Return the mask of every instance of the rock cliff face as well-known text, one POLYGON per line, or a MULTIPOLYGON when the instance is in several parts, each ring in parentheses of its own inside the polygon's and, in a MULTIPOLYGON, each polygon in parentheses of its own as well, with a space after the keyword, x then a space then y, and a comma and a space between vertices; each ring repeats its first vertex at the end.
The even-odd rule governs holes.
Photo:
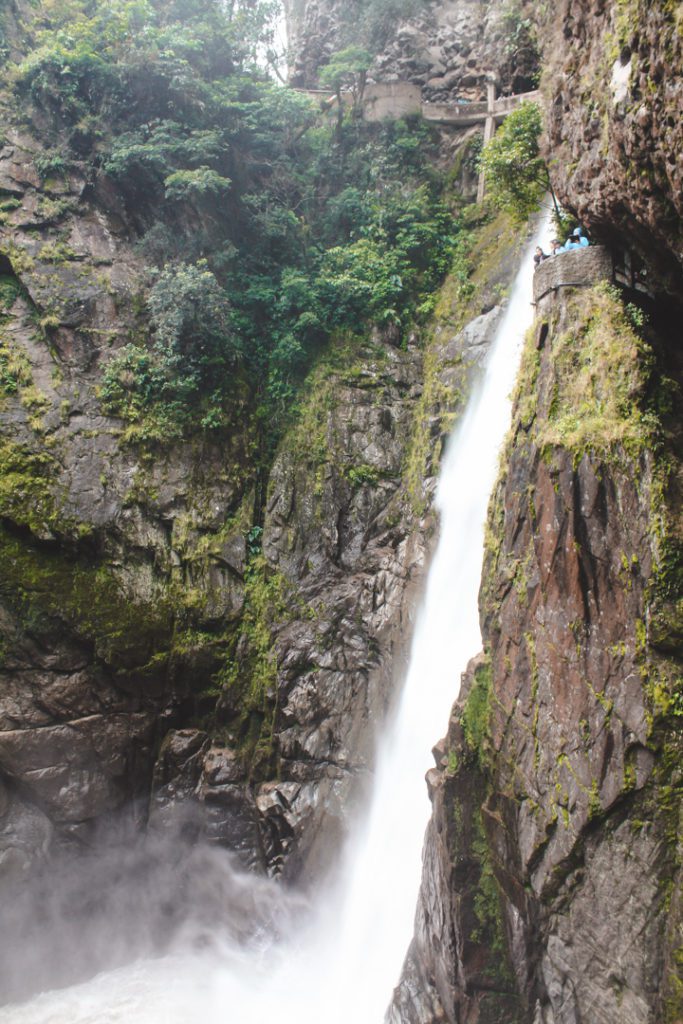
POLYGON ((438 767, 430 777, 435 812, 427 837, 424 878, 413 946, 392 1019, 471 1021, 674 1021, 679 1013, 680 877, 679 848, 681 701, 680 579, 678 575, 680 451, 666 416, 655 428, 648 417, 667 403, 648 399, 648 388, 661 387, 647 348, 637 337, 610 291, 598 285, 591 291, 546 293, 525 358, 502 475, 492 502, 481 604, 486 656, 471 666, 445 740, 436 750, 438 767))
POLYGON ((547 102, 547 154, 551 161, 553 178, 560 196, 589 225, 607 239, 630 244, 661 277, 670 292, 680 293, 683 244, 683 188, 680 156, 683 106, 679 76, 683 59, 680 17, 674 4, 632 1, 627 3, 562 3, 541 28, 543 56, 543 88, 547 102))
POLYGON ((481 608, 486 654, 469 667, 444 740, 435 749, 437 767, 428 777, 433 804, 414 939, 390 1014, 391 1021, 523 1022, 674 1022, 681 1017, 681 630, 681 446, 672 404, 680 401, 680 194, 675 138, 681 122, 680 39, 674 10, 667 5, 570 4, 548 16, 540 29, 551 176, 561 199, 618 254, 626 249, 642 260, 656 301, 648 306, 649 328, 636 308, 634 333, 610 290, 573 291, 565 285, 610 277, 610 259, 594 249, 588 279, 573 253, 543 266, 537 275, 537 318, 516 400, 513 425, 491 509, 481 608))
POLYGON ((103 413, 100 390, 103 364, 134 332, 142 330, 139 287, 144 269, 130 212, 105 174, 89 177, 77 163, 48 177, 40 170, 42 150, 30 133, 9 129, 0 156, 0 186, 3 190, 2 331, 0 339, 1 577, 0 864, 8 887, 46 865, 59 849, 89 850, 106 822, 108 843, 144 828, 219 842, 254 870, 311 880, 343 833, 343 811, 363 787, 376 731, 402 669, 415 584, 420 578, 429 526, 428 509, 444 418, 461 408, 471 370, 480 360, 495 326, 498 296, 514 270, 514 238, 501 245, 497 225, 484 229, 475 293, 464 314, 457 277, 445 285, 433 337, 397 349, 388 336, 332 345, 312 373, 298 419, 282 442, 264 483, 253 470, 254 427, 248 418, 230 439, 148 443, 122 422, 103 413), (252 540, 256 483, 266 491, 262 533, 252 540))
POLYGON ((485 76, 494 71, 504 94, 534 89, 538 71, 538 55, 529 22, 518 8, 511 5, 508 9, 478 0, 414 1, 408 4, 368 5, 356 2, 339 4, 333 0, 286 0, 287 21, 293 57, 289 75, 294 85, 315 86, 320 68, 325 65, 333 54, 352 42, 362 41, 376 57, 370 74, 378 81, 410 81, 423 86, 424 98, 436 102, 458 97, 463 101, 486 99, 485 76))
MULTIPOLYGON (((256 870, 300 880, 318 872, 343 832, 343 810, 359 794, 372 756, 373 738, 404 660, 407 627, 431 525, 428 510, 441 437, 489 338, 513 267, 492 226, 482 242, 474 298, 465 301, 457 274, 443 288, 432 335, 397 349, 388 335, 332 347, 313 372, 299 418, 282 442, 264 482, 250 470, 256 425, 248 421, 225 446, 206 441, 150 447, 103 412, 98 390, 103 362, 141 327, 138 288, 143 269, 133 223, 107 177, 78 167, 46 175, 41 147, 27 132, 9 129, 0 154, 1 227, 0 442, 0 873, 8 892, 62 847, 86 849, 105 820, 124 836, 144 828, 219 842, 256 870), (257 487, 267 492, 259 544, 250 539, 257 487)), ((434 805, 415 938, 390 1016, 395 1022, 673 1023, 681 1017, 680 757, 681 752, 680 433, 674 417, 682 372, 666 308, 641 335, 605 288, 541 294, 501 476, 492 505, 481 604, 486 653, 471 665, 429 781, 434 805)), ((553 174, 562 199, 609 242, 632 245, 650 264, 657 287, 672 290, 680 279, 680 81, 680 20, 671 6, 640 4, 568 4, 541 28, 553 174)), ((508 59, 500 8, 471 0, 419 6, 397 26, 377 26, 376 77, 418 81, 429 98, 478 98, 485 72, 497 68, 506 92, 527 88, 536 69, 535 52, 508 59)), ((293 80, 310 85, 320 62, 346 42, 357 6, 291 1, 288 13, 297 51, 293 80)))
MULTIPOLYGON (((390 698, 414 581, 418 579, 424 552, 423 534, 411 530, 411 503, 401 491, 403 462, 421 389, 421 358, 415 346, 399 351, 381 339, 355 352, 333 352, 310 386, 310 407, 271 468, 262 555, 247 563, 247 534, 254 518, 249 423, 230 446, 190 443, 150 447, 125 439, 123 424, 102 414, 98 394, 102 362, 133 326, 135 283, 143 269, 122 227, 77 174, 44 187, 35 169, 36 143, 11 133, 0 155, 2 186, 12 199, 4 233, 2 356, 2 434, 0 632, 0 874, 6 923, 14 913, 9 898, 65 846, 87 853, 106 824, 107 844, 144 830, 218 842, 256 871, 310 878, 323 861, 323 844, 340 841, 342 809, 364 778, 376 723, 390 698), (226 663, 239 667, 222 686, 213 682, 226 663), (69 257, 57 260, 51 247, 57 234, 69 257)), ((10 964, 0 978, 3 994, 23 994, 10 964)), ((43 977, 38 963, 29 985, 43 977)))
MULTIPOLYGON (((409 507, 395 500, 415 403, 420 393, 420 361, 417 350, 399 351, 381 341, 354 355, 345 372, 327 364, 305 425, 285 443, 272 471, 263 537, 262 594, 246 581, 246 532, 251 524, 248 423, 231 448, 182 443, 150 450, 125 438, 121 423, 102 415, 97 392, 103 358, 135 326, 131 305, 142 266, 114 219, 76 174, 43 187, 35 169, 36 143, 11 133, 0 156, 3 189, 13 197, 4 228, 5 303, 2 348, 6 381, 2 402, 3 701, 0 752, 5 800, 4 857, 19 869, 46 850, 53 834, 84 838, 97 818, 148 799, 153 778, 155 826, 168 824, 184 795, 205 806, 208 833, 241 850, 247 863, 275 870, 301 818, 319 817, 341 782, 362 770, 368 721, 389 697, 393 633, 401 627, 405 590, 421 563, 422 543, 408 538, 409 507), (244 612, 245 592, 253 607, 259 598, 281 672, 272 676, 273 691, 247 713, 239 679, 232 683, 217 712, 226 741, 217 744, 211 683, 244 612), (253 785, 238 750, 263 732, 268 717, 268 738, 253 785), (283 758, 282 786, 268 783, 274 756, 283 758), (55 254, 57 233, 67 256, 55 254), (211 728, 197 727, 208 714, 211 728)), ((245 663, 254 654, 243 637, 245 663)))

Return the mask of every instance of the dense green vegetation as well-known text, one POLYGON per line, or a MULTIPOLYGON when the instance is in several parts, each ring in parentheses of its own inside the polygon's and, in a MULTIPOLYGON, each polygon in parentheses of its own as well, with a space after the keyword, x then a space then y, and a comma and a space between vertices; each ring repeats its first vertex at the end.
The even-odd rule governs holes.
POLYGON ((490 659, 476 666, 474 671, 472 684, 462 711, 461 722, 463 732, 464 744, 470 757, 477 760, 481 768, 486 764, 487 752, 492 674, 490 659))
MULTIPOLYGON (((5 77, 44 136, 45 113, 54 129, 40 174, 60 175, 76 160, 90 165, 92 178, 110 181, 120 196, 150 276, 142 283, 136 334, 107 365, 100 394, 105 410, 135 423, 145 421, 149 438, 231 427, 251 412, 275 434, 286 418, 307 368, 332 334, 384 323, 400 334, 412 322, 448 267, 454 236, 454 223, 442 201, 442 184, 429 162, 431 136, 424 126, 399 122, 379 127, 366 125, 350 114, 340 125, 325 121, 304 96, 275 84, 258 65, 257 56, 267 47, 275 3, 219 3, 215 0, 114 0, 106 5, 90 0, 52 0, 41 7, 45 21, 34 27, 30 56, 17 65, 6 65, 5 77)), ((329 74, 363 76, 368 57, 355 48, 329 74)))
POLYGON ((541 110, 536 104, 525 102, 510 113, 492 139, 483 150, 481 159, 491 199, 498 208, 505 210, 522 222, 538 209, 541 196, 550 186, 548 171, 539 151, 539 139, 542 128, 541 110))

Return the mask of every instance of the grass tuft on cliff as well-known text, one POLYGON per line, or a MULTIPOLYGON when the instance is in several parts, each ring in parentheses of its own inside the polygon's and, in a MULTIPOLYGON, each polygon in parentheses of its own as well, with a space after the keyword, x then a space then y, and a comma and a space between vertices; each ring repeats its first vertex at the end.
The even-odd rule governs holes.
POLYGON ((649 391, 653 362, 651 349, 638 333, 616 289, 603 283, 578 293, 569 300, 566 317, 567 327, 559 334, 552 333, 552 381, 538 381, 539 358, 533 333, 528 338, 515 398, 516 419, 524 425, 532 421, 531 434, 541 449, 561 447, 572 452, 579 460, 586 451, 612 460, 621 451, 634 455, 655 443, 658 424, 656 412, 650 407, 649 391))

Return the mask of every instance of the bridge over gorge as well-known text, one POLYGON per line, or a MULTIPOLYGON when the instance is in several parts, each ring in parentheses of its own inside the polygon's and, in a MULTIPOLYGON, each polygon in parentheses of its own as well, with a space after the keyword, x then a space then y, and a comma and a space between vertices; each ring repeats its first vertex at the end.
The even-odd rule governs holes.
MULTIPOLYGON (((492 138, 499 123, 524 101, 534 102, 540 100, 540 92, 536 91, 497 98, 495 80, 486 79, 487 97, 485 101, 474 102, 458 101, 447 103, 431 103, 422 100, 422 90, 419 85, 407 82, 369 83, 364 90, 362 105, 363 118, 368 121, 381 121, 387 118, 396 118, 419 114, 428 122, 462 128, 483 124, 485 145, 492 138)), ((297 89, 329 108, 336 102, 336 96, 326 91, 297 89)), ((477 199, 480 203, 484 196, 485 183, 483 173, 479 178, 477 199)), ((353 101, 351 93, 342 93, 342 101, 350 105, 353 101)))

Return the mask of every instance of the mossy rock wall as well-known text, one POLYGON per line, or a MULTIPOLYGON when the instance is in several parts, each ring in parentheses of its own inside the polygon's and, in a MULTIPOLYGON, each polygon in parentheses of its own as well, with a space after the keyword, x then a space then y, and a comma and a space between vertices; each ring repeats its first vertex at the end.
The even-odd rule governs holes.
POLYGON ((564 1012, 588 1017, 597 1004, 609 1020, 671 1020, 662 993, 672 991, 670 913, 672 893, 680 889, 679 833, 680 775, 671 769, 672 752, 681 750, 681 648, 672 639, 662 647, 651 625, 657 618, 664 578, 679 593, 681 576, 672 581, 671 566, 680 551, 680 439, 666 394, 680 385, 669 378, 665 339, 630 315, 617 291, 600 284, 595 290, 568 294, 528 338, 502 474, 490 508, 489 537, 481 601, 485 642, 489 645, 493 677, 489 722, 487 828, 507 900, 506 918, 515 949, 528 951, 515 959, 516 978, 529 1008, 561 1020, 564 1012))
POLYGON ((541 311, 528 337, 514 399, 513 418, 489 512, 480 606, 486 655, 470 667, 446 737, 435 749, 437 767, 429 776, 434 812, 427 840, 416 936, 397 1002, 402 1020, 419 1021, 426 1006, 458 1023, 483 1020, 486 958, 497 949, 491 988, 512 1001, 501 1009, 493 998, 491 1020, 552 1021, 591 1019, 598 1006, 605 1021, 675 1022, 680 1011, 681 878, 680 839, 683 654, 677 622, 681 591, 681 439, 671 394, 680 394, 672 339, 645 322, 617 291, 603 283, 592 289, 565 290, 541 311))

